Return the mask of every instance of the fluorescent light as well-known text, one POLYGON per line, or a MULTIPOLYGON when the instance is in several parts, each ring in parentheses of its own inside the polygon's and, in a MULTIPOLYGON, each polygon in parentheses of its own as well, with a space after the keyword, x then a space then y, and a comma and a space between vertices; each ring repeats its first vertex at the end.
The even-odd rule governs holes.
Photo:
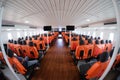
POLYGON ((29 21, 25 21, 25 23, 29 23, 29 21))
POLYGON ((90 21, 90 19, 85 20, 88 21, 90 21))

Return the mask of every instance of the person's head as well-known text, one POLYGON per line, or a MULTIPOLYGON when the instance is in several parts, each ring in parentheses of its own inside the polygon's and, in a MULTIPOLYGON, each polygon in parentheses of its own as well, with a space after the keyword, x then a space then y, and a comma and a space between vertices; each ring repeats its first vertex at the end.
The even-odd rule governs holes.
POLYGON ((29 43, 29 46, 34 46, 34 44, 31 40, 29 43))
POLYGON ((100 43, 103 44, 104 44, 104 40, 101 40, 100 43))
POLYGON ((82 36, 80 34, 79 39, 80 40, 82 40, 82 36))
POLYGON ((73 41, 77 40, 76 37, 73 37, 72 41, 73 39, 73 41))
POLYGON ((93 40, 93 36, 92 36, 89 38, 93 40))
POLYGON ((8 55, 11 59, 14 55, 14 54, 12 50, 8 49, 8 55))
POLYGON ((97 40, 96 39, 95 44, 99 44, 99 40, 97 40))
POLYGON ((24 39, 22 42, 22 45, 26 45, 26 41, 24 39))
POLYGON ((92 44, 92 40, 90 39, 88 39, 88 44, 92 44))
POLYGON ((39 40, 42 41, 43 39, 41 36, 39 40))
POLYGON ((84 41, 82 40, 81 39, 79 44, 81 45, 84 45, 84 41))
POLYGON ((110 43, 112 43, 110 39, 109 42, 110 43))
POLYGON ((17 44, 17 41, 15 39, 14 44, 17 44))
POLYGON ((97 40, 96 36, 94 39, 97 40))
POLYGON ((35 35, 34 40, 37 40, 37 36, 36 37, 35 35))
POLYGON ((28 36, 27 37, 26 35, 25 40, 28 40, 28 36))
POLYGON ((107 43, 105 44, 108 44, 108 40, 104 41, 107 43))
POLYGON ((11 43, 11 40, 9 38, 8 42, 11 43))
POLYGON ((18 40, 18 44, 22 45, 22 41, 20 40, 19 42, 18 40))
POLYGON ((109 56, 108 52, 102 52, 104 53, 100 54, 100 60, 99 58, 100 62, 106 62, 108 60, 109 56))
POLYGON ((87 37, 86 35, 85 40, 88 40, 88 36, 87 37))
POLYGON ((30 42, 32 39, 30 36, 29 38, 30 42))
POLYGON ((100 40, 100 37, 97 38, 100 40))

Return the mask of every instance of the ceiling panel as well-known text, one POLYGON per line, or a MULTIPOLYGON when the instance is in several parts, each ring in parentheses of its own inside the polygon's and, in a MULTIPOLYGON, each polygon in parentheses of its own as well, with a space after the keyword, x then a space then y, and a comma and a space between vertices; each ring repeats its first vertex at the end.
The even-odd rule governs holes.
MULTIPOLYGON (((115 18, 115 14, 113 9, 114 9, 112 4, 112 0, 0 0, 1 1, 6 1, 5 7, 4 9, 3 20, 14 22, 25 23, 26 20, 30 22, 26 24, 37 26, 51 25, 56 27, 57 26, 64 26, 68 24, 73 24, 77 26, 78 26, 95 22, 108 19, 115 18), (90 19, 90 22, 86 21, 86 19, 90 19)), ((120 0, 118 0, 118 4, 120 4, 120 0)))

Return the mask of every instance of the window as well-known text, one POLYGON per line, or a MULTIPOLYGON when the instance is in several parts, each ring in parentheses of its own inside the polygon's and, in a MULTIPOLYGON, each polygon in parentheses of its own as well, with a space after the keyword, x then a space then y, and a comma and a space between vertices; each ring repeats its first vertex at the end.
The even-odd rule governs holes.
POLYGON ((96 36, 94 31, 93 34, 93 38, 96 36))
POLYGON ((85 35, 87 33, 84 32, 83 34, 85 35))
POLYGON ((33 32, 34 35, 36 35, 36 32, 33 32))
POLYGON ((114 37, 114 33, 110 33, 109 36, 109 40, 113 41, 114 37))
POLYGON ((100 33, 100 38, 103 39, 103 32, 100 33))
POLYGON ((59 29, 60 33, 62 30, 60 27, 59 29))
POLYGON ((8 33, 8 39, 12 39, 12 34, 10 33, 8 33))
POLYGON ((29 35, 32 36, 32 32, 31 31, 29 35))
POLYGON ((20 35, 20 34, 21 33, 17 32, 17 36, 19 39, 20 35))
POLYGON ((88 35, 90 35, 90 32, 88 32, 88 35))
POLYGON ((24 35, 27 36, 27 32, 24 32, 24 35))

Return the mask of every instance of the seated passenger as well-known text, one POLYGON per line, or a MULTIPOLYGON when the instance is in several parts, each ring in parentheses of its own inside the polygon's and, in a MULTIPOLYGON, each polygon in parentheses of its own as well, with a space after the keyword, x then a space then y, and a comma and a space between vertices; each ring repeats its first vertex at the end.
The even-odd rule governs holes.
POLYGON ((89 80, 97 77, 98 79, 100 77, 106 68, 109 62, 108 58, 109 58, 108 52, 103 52, 100 56, 100 57, 99 61, 85 64, 79 66, 81 67, 79 67, 80 69, 81 78, 84 80, 87 80, 85 79, 89 80))
POLYGON ((16 55, 9 49, 8 50, 8 56, 11 58, 17 58, 22 65, 27 69, 31 66, 35 65, 36 66, 40 65, 38 64, 38 60, 30 60, 29 62, 29 58, 27 56, 24 58, 20 57, 16 55))

